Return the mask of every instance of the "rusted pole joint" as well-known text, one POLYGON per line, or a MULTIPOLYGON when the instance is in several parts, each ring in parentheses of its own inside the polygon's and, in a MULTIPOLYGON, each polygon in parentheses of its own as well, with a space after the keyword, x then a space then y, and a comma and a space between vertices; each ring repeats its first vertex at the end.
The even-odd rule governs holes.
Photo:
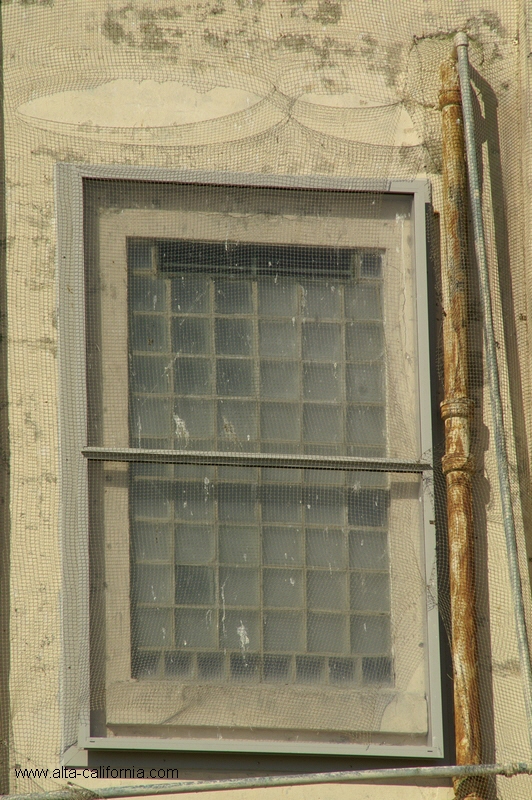
POLYGON ((470 424, 473 414, 474 402, 468 397, 454 397, 442 401, 440 405, 442 419, 446 425, 446 453, 442 459, 442 468, 444 475, 454 472, 464 472, 470 475, 475 471, 475 462, 469 451, 469 432, 470 424))

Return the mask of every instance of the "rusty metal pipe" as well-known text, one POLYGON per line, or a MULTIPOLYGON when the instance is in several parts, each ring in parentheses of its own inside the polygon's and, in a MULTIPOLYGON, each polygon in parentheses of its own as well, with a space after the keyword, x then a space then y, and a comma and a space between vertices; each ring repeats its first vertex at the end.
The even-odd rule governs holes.
MULTIPOLYGON (((460 85, 455 61, 449 60, 441 64, 442 88, 440 95, 440 107, 442 114, 443 172, 443 208, 444 264, 442 280, 444 316, 443 331, 444 373, 444 399, 440 407, 445 429, 445 454, 442 460, 443 471, 446 477, 453 665, 456 756, 458 765, 482 764, 482 756, 475 603, 474 538, 472 500, 472 473, 474 468, 470 450, 470 423, 473 405, 468 395, 468 369, 467 192, 465 150, 460 85)), ((473 782, 469 779, 459 779, 455 784, 456 797, 482 800, 485 793, 483 781, 473 782)))

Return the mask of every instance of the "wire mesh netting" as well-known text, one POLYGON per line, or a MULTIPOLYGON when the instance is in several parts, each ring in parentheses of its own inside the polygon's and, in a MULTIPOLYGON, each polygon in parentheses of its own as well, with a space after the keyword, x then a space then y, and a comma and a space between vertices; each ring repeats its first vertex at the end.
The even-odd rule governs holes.
POLYGON ((106 621, 97 627, 92 662, 100 661, 101 684, 92 691, 92 706, 116 735, 136 724, 138 737, 166 724, 181 739, 213 736, 242 739, 245 726, 255 729, 250 738, 306 741, 363 742, 373 733, 412 734, 411 743, 421 744, 435 725, 426 708, 423 668, 426 639, 421 575, 425 573, 420 474, 391 474, 395 460, 419 461, 420 435, 416 380, 417 362, 410 197, 187 186, 143 188, 143 201, 117 215, 104 183, 90 186, 93 230, 86 225, 86 249, 97 274, 88 276, 88 406, 90 447, 127 448, 129 463, 94 464, 90 481, 94 586, 106 585, 92 611, 106 621), (381 732, 382 714, 398 694, 411 699, 411 718, 402 724, 392 713, 381 732), (390 551, 394 551, 394 574, 405 557, 395 553, 406 546, 413 561, 407 598, 402 574, 391 587, 390 551), (131 677, 151 705, 135 709, 127 696, 131 677), (141 463, 148 457, 171 461, 173 453, 202 459, 204 464, 141 463), (123 616, 130 617, 119 646, 114 634, 111 653, 105 639, 123 616), (348 471, 336 457, 365 459, 367 471, 348 471), (186 702, 182 686, 201 686, 201 702, 186 702), (417 649, 392 646, 392 640, 408 642, 418 636, 417 649), (168 683, 175 683, 175 709, 168 708, 168 683), (165 208, 153 212, 153 199, 163 196, 165 208), (254 466, 250 454, 260 454, 262 467, 254 466))
MULTIPOLYGON (((527 42, 518 2, 353 3, 318 0, 228 2, 23 0, 2 3, 5 112, 8 379, 11 492, 10 590, 2 611, 10 621, 8 700, 2 710, 11 791, 55 789, 51 777, 15 776, 14 768, 55 767, 82 742, 97 749, 121 737, 133 753, 164 739, 165 747, 269 752, 431 757, 452 759, 452 724, 442 721, 451 702, 445 658, 451 635, 444 490, 439 465, 444 448, 438 422, 442 377, 441 201, 440 63, 450 55, 455 31, 468 32, 496 328, 526 611, 531 614, 527 572, 529 370, 524 252, 528 242, 523 190, 525 88, 521 59, 527 42), (117 167, 114 172, 84 178, 82 192, 67 195, 52 178, 56 162, 117 167), (390 181, 429 180, 432 196, 424 227, 409 190, 390 181), (60 316, 61 378, 55 358, 60 316)), ((469 368, 475 411, 473 426, 476 607, 484 763, 531 761, 493 444, 474 259, 470 258, 469 368)), ((528 797, 529 778, 519 777, 476 788, 511 798, 528 797)))

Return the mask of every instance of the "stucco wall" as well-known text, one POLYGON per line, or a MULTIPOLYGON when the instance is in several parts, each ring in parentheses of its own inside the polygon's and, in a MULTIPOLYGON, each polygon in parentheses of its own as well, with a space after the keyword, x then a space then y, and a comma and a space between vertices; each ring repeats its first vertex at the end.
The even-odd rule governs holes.
MULTIPOLYGON (((11 791, 34 791, 55 788, 53 780, 13 780, 13 767, 56 767, 70 742, 62 740, 61 651, 61 554, 58 483, 58 386, 57 363, 56 205, 52 172, 57 161, 283 174, 405 178, 430 177, 435 208, 439 209, 441 152, 437 103, 440 61, 450 52, 453 31, 466 28, 472 37, 471 59, 486 85, 477 82, 479 109, 487 118, 481 125, 488 245, 492 265, 499 261, 503 293, 493 278, 501 356, 508 355, 511 373, 503 381, 508 424, 518 442, 511 455, 517 509, 527 495, 531 397, 527 316, 529 285, 525 272, 530 214, 530 153, 523 146, 530 123, 526 17, 519 3, 506 0, 408 3, 283 0, 188 3, 184 0, 90 0, 23 0, 3 3, 9 358, 9 413, 11 456, 11 596, 10 759, 11 791)), ((482 643, 487 761, 532 760, 527 741, 495 469, 489 434, 489 401, 477 357, 475 393, 485 421, 477 425, 476 455, 487 471, 477 481, 480 628, 482 643)), ((453 795, 448 785, 437 787, 319 787, 256 791, 268 797, 441 798, 453 795)), ((523 557, 530 501, 518 517, 523 557)), ((472 340, 480 348, 478 324, 472 340)))

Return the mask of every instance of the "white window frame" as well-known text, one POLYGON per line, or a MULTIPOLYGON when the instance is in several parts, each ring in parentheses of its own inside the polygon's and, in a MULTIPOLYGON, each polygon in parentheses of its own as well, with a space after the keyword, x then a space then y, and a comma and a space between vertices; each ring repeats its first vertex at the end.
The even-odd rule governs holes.
POLYGON ((433 499, 431 405, 427 284, 426 207, 430 202, 430 185, 423 181, 378 181, 321 177, 267 176, 247 174, 177 171, 137 167, 117 167, 58 164, 56 168, 56 199, 58 234, 58 281, 60 340, 59 354, 60 384, 61 514, 60 519, 63 549, 63 620, 62 715, 64 764, 84 764, 87 750, 168 750, 275 753, 427 758, 443 758, 443 737, 438 610, 435 604, 427 608, 427 675, 429 731, 427 745, 395 744, 364 744, 292 743, 238 740, 229 741, 164 739, 136 737, 98 737, 90 735, 89 714, 90 703, 89 630, 88 488, 87 465, 89 458, 104 459, 106 450, 87 447, 86 345, 85 340, 85 269, 83 201, 83 181, 87 179, 128 180, 173 183, 222 185, 385 193, 408 195, 413 201, 415 275, 420 419, 420 449, 422 463, 395 461, 396 472, 416 473, 422 478, 425 545, 424 580, 429 587, 434 584, 436 550, 433 499))

